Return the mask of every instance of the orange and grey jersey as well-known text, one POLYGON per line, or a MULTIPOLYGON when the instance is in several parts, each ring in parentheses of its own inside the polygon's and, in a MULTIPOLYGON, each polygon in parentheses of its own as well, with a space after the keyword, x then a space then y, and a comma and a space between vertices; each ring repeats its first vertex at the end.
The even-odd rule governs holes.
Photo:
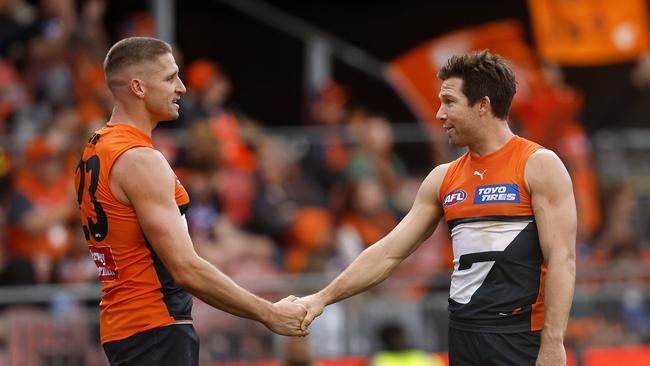
MULTIPOLYGON (((134 208, 119 201, 110 189, 109 176, 113 165, 125 151, 138 147, 153 148, 151 138, 136 128, 125 124, 110 124, 94 133, 88 142, 76 171, 76 184, 82 219, 82 226, 89 249, 98 268, 99 278, 102 282, 103 295, 100 305, 100 334, 102 343, 123 339, 146 330, 175 323, 191 322, 192 297, 174 282, 170 274, 154 251, 141 229, 134 208)), ((175 199, 182 215, 189 205, 189 196, 177 178, 175 183, 175 199)))
POLYGON ((450 164, 441 186, 439 194, 452 237, 454 264, 449 298, 450 326, 463 330, 493 332, 513 332, 541 330, 543 326, 544 309, 543 300, 545 267, 529 193, 525 181, 525 168, 527 160, 541 146, 519 137, 515 136, 498 151, 482 157, 477 157, 468 152, 450 164))

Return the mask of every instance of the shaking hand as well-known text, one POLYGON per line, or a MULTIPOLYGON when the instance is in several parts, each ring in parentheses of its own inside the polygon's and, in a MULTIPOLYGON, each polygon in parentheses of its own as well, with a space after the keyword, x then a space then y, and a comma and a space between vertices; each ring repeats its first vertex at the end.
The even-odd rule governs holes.
POLYGON ((306 328, 302 328, 307 311, 304 305, 295 302, 298 298, 294 296, 289 296, 273 304, 268 318, 264 323, 269 329, 278 334, 288 336, 305 336, 309 334, 306 328))
POLYGON ((306 309, 306 315, 302 321, 300 328, 304 331, 307 331, 310 325, 315 318, 322 314, 324 308, 326 304, 321 300, 317 293, 294 300, 296 301, 294 302, 301 305, 306 309))

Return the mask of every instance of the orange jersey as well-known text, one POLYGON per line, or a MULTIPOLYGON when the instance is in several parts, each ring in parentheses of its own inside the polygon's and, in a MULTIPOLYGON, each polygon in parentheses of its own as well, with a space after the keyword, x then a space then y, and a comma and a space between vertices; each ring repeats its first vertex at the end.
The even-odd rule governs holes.
MULTIPOLYGON (((76 172, 76 184, 82 219, 83 229, 90 251, 99 271, 99 278, 102 282, 103 296, 100 305, 100 330, 102 343, 123 339, 146 330, 179 322, 191 322, 192 297, 174 282, 171 276, 143 234, 133 207, 122 203, 112 193, 109 182, 109 177, 113 164, 127 150, 137 147, 153 148, 151 138, 136 128, 125 124, 113 124, 98 130, 88 142, 76 172)), ((189 196, 177 178, 175 184, 175 197, 182 215, 189 205, 189 196)))
POLYGON ((450 326, 465 330, 476 330, 490 332, 516 332, 543 329, 543 288, 545 268, 531 204, 531 198, 525 184, 525 168, 528 157, 542 147, 515 135, 510 141, 497 151, 483 157, 477 157, 468 152, 450 164, 439 192, 445 216, 451 233, 454 258, 454 268, 449 300, 450 326))
MULTIPOLYGON (((40 255, 45 255, 55 261, 61 260, 71 248, 71 235, 65 224, 64 220, 61 221, 50 225, 46 231, 38 233, 33 233, 25 229, 17 223, 10 225, 8 233, 9 238, 8 249, 10 255, 27 258, 34 258, 40 255)), ((54 185, 48 186, 38 180, 29 170, 25 169, 19 173, 15 185, 17 192, 35 208, 44 211, 61 204, 70 198, 70 177, 61 176, 54 185)))

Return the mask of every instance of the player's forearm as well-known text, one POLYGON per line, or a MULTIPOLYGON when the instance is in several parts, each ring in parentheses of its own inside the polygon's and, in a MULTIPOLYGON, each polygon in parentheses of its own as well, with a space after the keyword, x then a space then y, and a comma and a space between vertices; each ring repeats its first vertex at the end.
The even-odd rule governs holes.
POLYGON ((437 225, 440 213, 435 205, 420 202, 414 206, 404 219, 385 237, 365 250, 351 265, 329 285, 317 294, 323 305, 329 305, 364 291, 378 284, 387 278, 396 266, 417 249, 420 244, 431 235, 437 225))
POLYGON ((564 338, 564 334, 566 329, 573 298, 575 279, 575 256, 570 250, 569 252, 549 258, 545 284, 545 310, 544 329, 542 333, 542 338, 544 342, 562 342, 564 338))
POLYGON ((187 276, 182 276, 182 284, 185 289, 201 300, 214 307, 232 314, 238 316, 260 321, 265 322, 265 318, 270 312, 271 303, 251 293, 238 285, 230 278, 224 274, 211 264, 197 256, 196 262, 184 270, 187 276))
POLYGON ((318 293, 318 295, 326 306, 362 292, 378 284, 387 278, 395 267, 401 262, 401 258, 393 256, 385 250, 387 244, 384 239, 363 251, 361 255, 354 260, 347 269, 343 272, 329 285, 318 293))

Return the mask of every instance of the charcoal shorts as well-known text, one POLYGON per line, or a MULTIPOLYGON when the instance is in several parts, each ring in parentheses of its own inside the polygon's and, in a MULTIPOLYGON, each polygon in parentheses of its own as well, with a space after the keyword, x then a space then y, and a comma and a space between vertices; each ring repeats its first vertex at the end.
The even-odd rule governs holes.
POLYGON ((449 327, 449 356, 450 366, 534 366, 539 352, 541 341, 541 331, 534 331, 514 333, 492 333, 465 331, 449 327))
POLYGON ((151 329, 122 340, 105 343, 103 348, 111 366, 198 366, 199 344, 199 338, 191 324, 175 324, 167 326, 151 329))

